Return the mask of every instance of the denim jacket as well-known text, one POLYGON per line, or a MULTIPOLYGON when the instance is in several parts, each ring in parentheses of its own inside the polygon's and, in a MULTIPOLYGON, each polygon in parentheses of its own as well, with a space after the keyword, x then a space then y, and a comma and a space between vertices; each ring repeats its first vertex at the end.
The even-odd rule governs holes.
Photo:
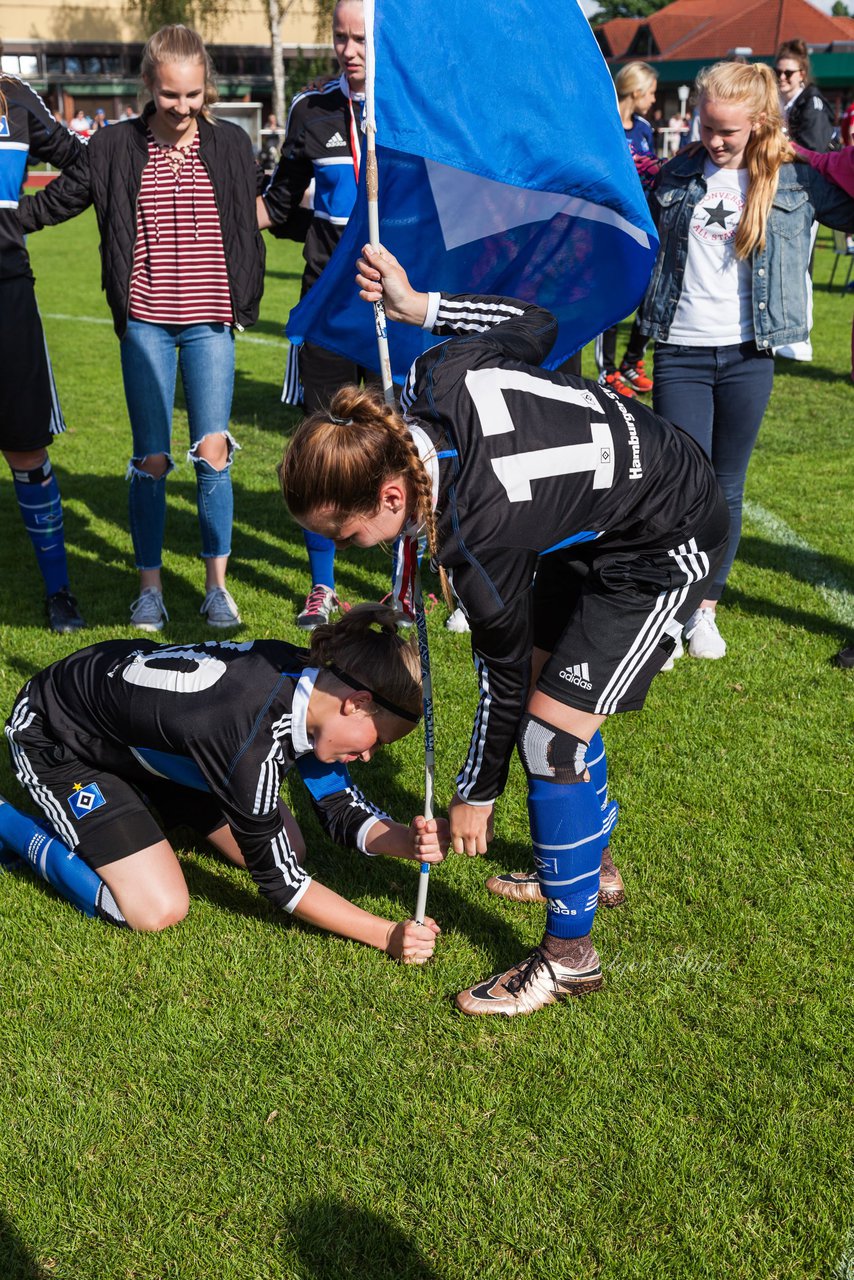
MULTIPOLYGON (((751 255, 753 314, 756 345, 760 350, 808 339, 809 332, 805 278, 810 255, 812 222, 817 219, 830 227, 846 231, 854 229, 854 200, 803 162, 781 165, 778 187, 768 219, 765 248, 751 255)), ((666 343, 680 295, 688 251, 690 218, 707 187, 703 174, 707 153, 701 145, 679 154, 662 169, 649 200, 660 238, 659 254, 638 316, 641 332, 666 343)))

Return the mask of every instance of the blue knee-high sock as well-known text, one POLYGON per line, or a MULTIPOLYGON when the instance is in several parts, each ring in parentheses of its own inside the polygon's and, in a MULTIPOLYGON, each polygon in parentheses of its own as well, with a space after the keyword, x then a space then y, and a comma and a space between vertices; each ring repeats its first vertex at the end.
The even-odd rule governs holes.
POLYGON ((323 585, 333 590, 335 585, 334 576, 335 545, 333 541, 318 534, 304 530, 304 539, 308 555, 312 586, 323 585))
POLYGON ((49 824, 35 820, 20 812, 7 802, 0 800, 0 844, 11 850, 27 863, 65 899, 87 916, 98 917, 118 926, 126 926, 125 919, 108 887, 92 868, 73 852, 67 849, 52 832, 49 824))
POLYGON ((63 513, 59 488, 48 458, 43 466, 30 472, 13 470, 14 489, 23 521, 35 552, 39 568, 45 583, 46 595, 52 595, 69 584, 63 522, 63 513))
POLYGON ((600 731, 597 730, 591 737, 587 752, 587 768, 598 796, 603 816, 603 824, 605 832, 605 845, 609 844, 609 835, 617 823, 619 810, 618 803, 609 801, 608 790, 608 777, 607 760, 604 743, 600 731))
POLYGON ((574 938, 586 936, 591 931, 598 899, 601 854, 605 839, 603 832, 603 814, 593 781, 564 784, 529 775, 528 782, 528 811, 536 866, 542 893, 547 900, 547 932, 555 937, 574 938))

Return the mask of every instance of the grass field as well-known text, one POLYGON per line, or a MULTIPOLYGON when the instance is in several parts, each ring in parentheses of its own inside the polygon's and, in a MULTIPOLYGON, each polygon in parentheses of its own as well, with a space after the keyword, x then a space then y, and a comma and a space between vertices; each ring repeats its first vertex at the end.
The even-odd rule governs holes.
MULTIPOLYGON (((824 239, 817 255, 815 363, 781 367, 749 475, 746 531, 721 618, 730 653, 719 663, 684 661, 656 680, 643 717, 631 713, 606 726, 613 791, 623 810, 613 849, 627 881, 628 904, 598 916, 595 933, 608 984, 599 997, 508 1022, 457 1017, 449 999, 461 987, 520 958, 541 935, 541 912, 489 898, 485 876, 529 864, 523 780, 515 763, 487 860, 450 859, 432 875, 429 909, 445 930, 434 963, 423 970, 397 968, 379 954, 287 922, 267 908, 243 873, 188 845, 180 852, 193 900, 187 921, 161 936, 130 935, 85 919, 26 875, 0 877, 0 1189, 1 1280, 334 1280, 519 1280, 707 1278, 782 1280, 854 1277, 854 1168, 852 1164, 852 677, 828 661, 854 635, 851 432, 854 390, 847 377, 852 298, 825 289, 832 256, 824 239)), ((51 451, 63 491, 74 588, 90 624, 85 642, 130 634, 124 620, 135 592, 123 477, 130 444, 115 339, 99 289, 95 221, 88 215, 29 243, 69 431, 51 451)), ((249 635, 298 637, 292 620, 309 584, 300 540, 277 495, 274 468, 294 418, 279 405, 283 322, 299 288, 299 248, 271 241, 262 321, 239 341, 233 431, 244 448, 235 465, 236 525, 231 580, 249 635)), ((49 635, 7 473, 0 470, 0 712, 34 671, 75 648, 74 639, 49 635)), ((416 864, 364 860, 323 840, 296 782, 288 798, 305 822, 312 871, 367 908, 402 919, 415 905, 416 864)), ((444 632, 442 607, 429 618, 437 695, 438 801, 447 804, 468 737, 474 690, 466 640, 444 632)), ((199 639, 201 584, 191 467, 184 462, 171 479, 164 582, 172 618, 163 639, 199 639)), ((358 774, 367 793, 407 820, 420 806, 421 747, 417 733, 358 774)), ((351 602, 386 591, 386 562, 379 552, 340 559, 340 590, 351 602)), ((3 755, 0 792, 24 804, 3 755)), ((175 454, 183 459, 186 420, 178 413, 175 454)))

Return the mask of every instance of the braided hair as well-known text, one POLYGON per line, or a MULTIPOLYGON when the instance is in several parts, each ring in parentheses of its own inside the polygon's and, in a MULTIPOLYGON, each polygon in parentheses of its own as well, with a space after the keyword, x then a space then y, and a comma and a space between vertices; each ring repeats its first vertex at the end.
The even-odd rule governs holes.
POLYGON ((385 481, 403 475, 410 494, 411 512, 424 525, 431 557, 438 554, 436 523, 433 509, 431 480, 404 420, 394 407, 386 403, 377 389, 345 385, 333 396, 328 412, 319 411, 306 418, 295 431, 279 469, 282 492, 288 508, 299 521, 320 510, 334 523, 359 515, 372 515, 378 510, 378 492, 385 481))

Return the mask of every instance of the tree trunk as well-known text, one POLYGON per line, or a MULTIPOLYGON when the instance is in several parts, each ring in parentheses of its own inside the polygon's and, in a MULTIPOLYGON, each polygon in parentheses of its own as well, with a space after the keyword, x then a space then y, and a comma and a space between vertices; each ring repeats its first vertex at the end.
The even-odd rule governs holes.
POLYGON ((273 108, 279 128, 284 128, 286 120, 285 78, 281 33, 281 23, 290 4, 283 4, 281 0, 268 0, 268 16, 271 40, 271 51, 273 86, 273 108))

